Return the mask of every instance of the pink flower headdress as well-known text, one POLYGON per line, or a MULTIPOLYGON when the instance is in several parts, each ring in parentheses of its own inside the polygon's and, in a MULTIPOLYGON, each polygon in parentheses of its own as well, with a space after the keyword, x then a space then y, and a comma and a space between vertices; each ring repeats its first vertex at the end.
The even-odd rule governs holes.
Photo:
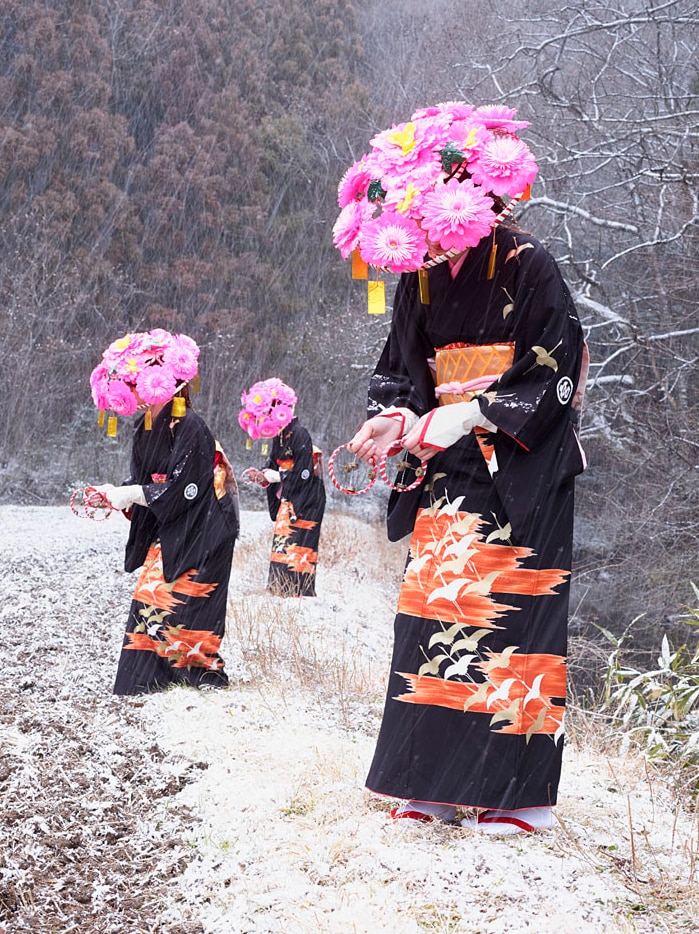
POLYGON ((333 229, 333 242, 345 259, 355 248, 367 264, 399 273, 424 268, 428 239, 452 254, 476 245, 508 214, 537 176, 537 164, 530 150, 516 133, 529 123, 516 120, 516 110, 500 105, 473 107, 462 101, 451 101, 415 111, 409 120, 377 133, 371 140, 371 150, 359 158, 344 174, 338 187, 338 203, 341 211, 333 229))
POLYGON ((90 382, 94 403, 99 410, 111 410, 117 415, 130 415, 147 406, 162 404, 173 398, 180 389, 197 375, 199 348, 193 340, 185 335, 174 335, 158 327, 150 331, 129 333, 113 342, 104 352, 100 364, 92 371, 90 382))
POLYGON ((277 378, 271 378, 266 380, 257 382, 241 394, 242 407, 238 419, 240 425, 253 440, 273 437, 291 422, 294 416, 294 408, 297 402, 297 396, 293 389, 277 378))

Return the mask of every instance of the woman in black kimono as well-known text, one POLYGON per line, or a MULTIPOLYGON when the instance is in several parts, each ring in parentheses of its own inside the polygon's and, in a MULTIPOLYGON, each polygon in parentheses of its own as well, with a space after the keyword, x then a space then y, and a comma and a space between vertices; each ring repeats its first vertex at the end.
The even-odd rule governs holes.
POLYGON ((420 272, 404 272, 397 289, 390 333, 369 388, 369 417, 349 446, 365 460, 375 459, 399 438, 409 453, 428 463, 426 481, 412 493, 393 493, 388 506, 388 530, 391 540, 412 534, 395 623, 395 641, 383 721, 366 785, 370 790, 405 802, 390 813, 394 819, 454 820, 457 808, 474 808, 478 814, 461 822, 484 832, 510 833, 552 828, 561 766, 566 678, 566 637, 572 543, 574 477, 585 468, 576 433, 576 394, 584 364, 583 334, 570 295, 553 259, 534 238, 513 227, 496 226, 473 247, 451 252, 428 240, 430 256, 439 262, 420 272))
POLYGON ((316 597, 315 582, 319 541, 326 500, 319 451, 314 448, 309 432, 299 422, 294 413, 296 397, 292 390, 278 380, 267 380, 254 386, 243 398, 244 402, 254 397, 268 398, 270 385, 274 387, 275 393, 267 408, 258 412, 255 418, 246 419, 244 409, 239 423, 254 437, 269 437, 271 430, 276 430, 267 462, 263 470, 249 469, 245 472, 246 479, 256 483, 266 490, 269 511, 274 527, 267 589, 276 597, 316 597), (267 432, 265 425, 275 425, 267 432), (280 421, 286 423, 278 430, 280 421))
POLYGON ((270 456, 263 473, 268 483, 266 490, 270 517, 275 522, 268 579, 268 590, 276 596, 316 596, 315 581, 321 525, 325 509, 326 495, 318 458, 314 450, 310 434, 295 418, 274 438, 270 456))
MULTIPOLYGON (((133 393, 138 407, 143 410, 135 425, 129 478, 123 486, 97 486, 95 494, 105 496, 114 509, 125 510, 131 522, 125 557, 125 570, 142 569, 136 585, 114 687, 114 694, 129 695, 159 691, 173 684, 226 687, 228 680, 219 651, 225 630, 228 584, 235 539, 238 533, 237 489, 230 465, 201 417, 190 406, 188 388, 176 366, 170 368, 181 385, 172 382, 146 393, 145 399, 157 399, 177 388, 173 401, 145 403, 137 383, 122 378, 107 350, 101 369, 106 369, 107 377, 95 394, 100 408, 124 398, 123 386, 116 388, 115 381, 123 382, 133 393)), ((156 344, 129 358, 141 364, 141 370, 162 366, 162 345, 169 346, 167 332, 157 331, 156 344)), ((127 335, 137 349, 143 342, 143 335, 127 335)), ((186 378, 195 377, 190 363, 186 378)))

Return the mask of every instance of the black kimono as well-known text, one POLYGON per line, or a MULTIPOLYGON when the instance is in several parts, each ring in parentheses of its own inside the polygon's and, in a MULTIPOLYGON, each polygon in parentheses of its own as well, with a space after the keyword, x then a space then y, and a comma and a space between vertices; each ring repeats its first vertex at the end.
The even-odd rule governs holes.
POLYGON ((135 589, 113 693, 125 695, 158 691, 172 684, 225 686, 229 683, 219 651, 225 628, 228 586, 234 543, 238 533, 238 512, 234 492, 229 492, 215 441, 201 417, 190 408, 183 418, 172 418, 169 404, 154 419, 151 431, 145 431, 143 416, 135 426, 129 483, 143 486, 148 506, 132 506, 130 532, 126 547, 125 570, 130 571, 143 567, 135 589))
POLYGON ((453 280, 447 261, 428 270, 430 304, 421 304, 417 273, 403 275, 397 290, 390 335, 370 385, 370 416, 389 406, 408 407, 420 416, 436 406, 435 382, 449 383, 455 376, 449 365, 440 373, 436 360, 483 355, 486 384, 476 396, 482 412, 498 431, 478 428, 429 460, 428 478, 415 492, 391 495, 387 527, 392 541, 412 533, 395 624, 395 640, 384 716, 366 787, 387 796, 468 807, 513 809, 555 805, 561 765, 566 677, 567 620, 573 520, 573 479, 585 466, 576 433, 577 415, 574 405, 584 354, 583 336, 573 303, 553 258, 530 236, 498 227, 496 274, 487 276, 491 237, 470 251, 453 280))
POLYGON ((276 596, 315 596, 315 579, 319 540, 326 499, 325 488, 309 432, 295 418, 274 438, 270 455, 266 467, 279 472, 280 482, 271 484, 266 490, 270 515, 275 522, 267 588, 276 596))

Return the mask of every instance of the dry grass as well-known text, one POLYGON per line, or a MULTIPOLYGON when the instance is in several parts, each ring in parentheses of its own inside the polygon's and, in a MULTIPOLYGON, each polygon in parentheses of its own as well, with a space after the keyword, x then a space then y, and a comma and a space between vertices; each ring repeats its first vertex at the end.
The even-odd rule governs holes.
MULTIPOLYGON (((357 728, 363 720, 356 715, 357 704, 375 704, 382 698, 387 657, 376 658, 357 649, 351 630, 339 631, 337 626, 320 626, 308 609, 306 601, 289 598, 273 598, 264 590, 271 537, 271 529, 259 533, 238 547, 235 559, 238 566, 265 570, 256 589, 242 596, 233 590, 229 597, 226 639, 240 646, 246 667, 254 684, 314 690, 324 697, 331 697, 345 727, 357 728)), ((344 516, 330 515, 323 521, 319 577, 325 575, 319 590, 331 591, 335 584, 337 601, 346 602, 346 582, 348 573, 360 587, 371 581, 373 586, 384 589, 396 598, 405 561, 406 543, 394 544, 387 541, 382 526, 372 525, 344 516)))

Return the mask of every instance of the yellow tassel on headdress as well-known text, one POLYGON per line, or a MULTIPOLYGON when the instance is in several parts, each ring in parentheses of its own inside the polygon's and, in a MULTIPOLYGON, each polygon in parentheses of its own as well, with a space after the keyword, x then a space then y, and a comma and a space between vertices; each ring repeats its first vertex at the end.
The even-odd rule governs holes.
POLYGON ((418 269, 418 277, 420 300, 423 305, 429 305, 430 303, 429 286, 427 270, 423 269, 418 269))
POLYGON ((98 428, 102 428, 104 425, 105 418, 105 414, 104 410, 100 409, 98 413, 98 417, 97 426, 98 428))
POLYGON ((179 418, 186 416, 186 400, 181 396, 175 396, 173 399, 171 413, 172 417, 179 418))
POLYGON ((116 437, 117 433, 117 416, 109 416, 107 423, 107 437, 116 437))
POLYGON ((368 281, 368 314, 379 315, 385 314, 386 310, 385 301, 385 283, 380 280, 368 281))
POLYGON ((199 374, 196 374, 189 384, 193 393, 200 393, 200 379, 199 374))
POLYGON ((149 408, 145 410, 144 417, 144 431, 152 431, 152 414, 149 408))
POLYGON ((269 446, 266 442, 261 445, 261 454, 266 456, 269 452, 269 446))
POLYGON ((361 256, 358 249, 352 250, 351 260, 352 279, 361 280, 368 278, 368 266, 361 256))
POLYGON ((249 436, 246 440, 245 447, 247 451, 252 450, 253 446, 253 442, 251 438, 249 436))
POLYGON ((495 271, 497 251, 497 245, 495 239, 495 228, 493 228, 493 237, 491 250, 488 263, 487 274, 487 279, 492 280, 495 275, 495 271))

